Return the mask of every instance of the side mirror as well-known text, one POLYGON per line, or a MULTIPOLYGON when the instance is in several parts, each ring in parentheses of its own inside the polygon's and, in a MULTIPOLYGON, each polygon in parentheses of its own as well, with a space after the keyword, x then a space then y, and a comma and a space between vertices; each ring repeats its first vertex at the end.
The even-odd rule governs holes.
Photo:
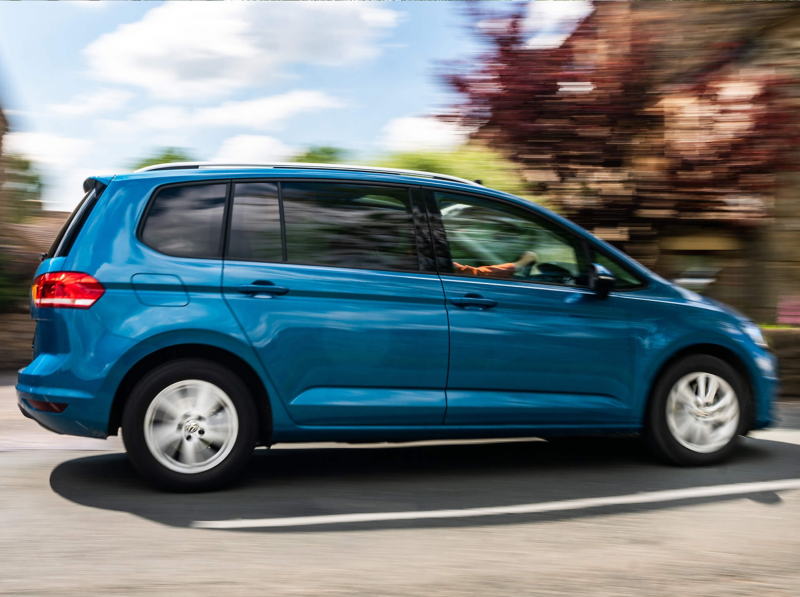
POLYGON ((606 299, 613 288, 615 284, 615 276, 610 270, 601 264, 594 263, 589 265, 589 286, 595 293, 598 299, 602 300, 606 299))

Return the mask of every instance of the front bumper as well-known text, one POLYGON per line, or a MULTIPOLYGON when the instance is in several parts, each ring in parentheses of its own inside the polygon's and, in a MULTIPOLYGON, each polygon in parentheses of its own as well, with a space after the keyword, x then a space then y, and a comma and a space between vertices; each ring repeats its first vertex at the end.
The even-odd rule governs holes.
POLYGON ((777 398, 780 386, 777 372, 778 368, 777 358, 770 351, 764 350, 754 357, 759 374, 754 380, 753 384, 755 408, 752 430, 756 430, 770 427, 774 422, 774 404, 777 398))

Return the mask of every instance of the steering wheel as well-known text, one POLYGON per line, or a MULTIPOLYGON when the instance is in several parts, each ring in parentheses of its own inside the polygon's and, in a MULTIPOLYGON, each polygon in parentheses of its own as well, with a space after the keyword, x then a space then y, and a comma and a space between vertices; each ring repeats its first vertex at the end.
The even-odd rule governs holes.
POLYGON ((530 277, 530 275, 535 264, 536 263, 530 263, 526 265, 520 270, 520 274, 522 278, 526 278, 530 277))
MULTIPOLYGON (((542 276, 553 280, 560 283, 566 283, 574 279, 575 276, 567 269, 559 265, 552 263, 539 263, 537 266, 539 271, 542 276)), ((525 274, 527 278, 531 270, 532 266, 526 266, 527 271, 525 274)))

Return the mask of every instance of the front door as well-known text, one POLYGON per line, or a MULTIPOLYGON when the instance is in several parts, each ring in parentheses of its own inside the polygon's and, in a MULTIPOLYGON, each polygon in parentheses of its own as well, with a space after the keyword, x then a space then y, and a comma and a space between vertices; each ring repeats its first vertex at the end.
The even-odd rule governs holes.
POLYGON ((439 265, 447 301, 451 342, 447 394, 448 404, 446 425, 599 426, 628 423, 631 413, 633 373, 632 350, 627 313, 616 298, 600 301, 586 286, 588 264, 583 244, 577 236, 536 213, 508 203, 441 192, 431 192, 428 205, 440 215, 431 220, 447 240, 437 242, 437 254, 449 251, 439 265))
POLYGON ((441 425, 444 417, 448 350, 448 326, 441 280, 436 276, 425 213, 412 188, 326 182, 254 182, 235 183, 229 239, 223 273, 224 295, 264 365, 271 382, 296 424, 314 426, 396 426, 441 425))

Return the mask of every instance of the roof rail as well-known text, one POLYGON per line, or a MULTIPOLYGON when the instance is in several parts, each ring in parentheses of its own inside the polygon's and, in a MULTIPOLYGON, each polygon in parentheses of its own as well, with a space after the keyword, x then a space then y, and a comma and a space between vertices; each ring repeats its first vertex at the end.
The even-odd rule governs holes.
POLYGON ((334 170, 383 174, 394 174, 421 177, 476 186, 482 186, 478 182, 458 177, 430 172, 402 169, 336 164, 295 163, 287 162, 263 163, 227 163, 205 162, 175 162, 148 166, 137 170, 134 172, 142 172, 168 170, 193 169, 236 168, 294 169, 311 169, 334 170))

